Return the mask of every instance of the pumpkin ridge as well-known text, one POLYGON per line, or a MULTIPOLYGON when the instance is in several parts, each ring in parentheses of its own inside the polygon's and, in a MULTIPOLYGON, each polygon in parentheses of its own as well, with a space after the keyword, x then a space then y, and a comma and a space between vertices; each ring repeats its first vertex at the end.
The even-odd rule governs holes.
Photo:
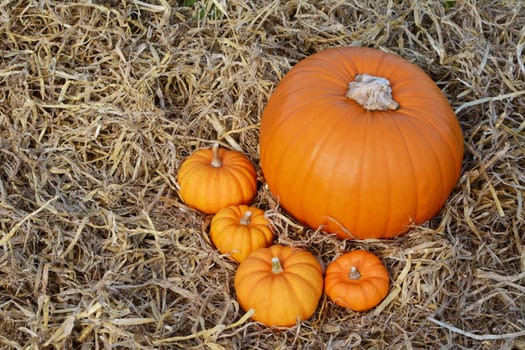
MULTIPOLYGON (((371 117, 371 126, 369 127, 370 139, 375 140, 381 138, 383 142, 376 144, 374 149, 371 150, 370 157, 381 159, 377 164, 381 174, 378 185, 382 187, 381 210, 380 215, 376 219, 376 226, 373 235, 381 238, 391 236, 392 227, 391 225, 397 215, 398 217, 396 204, 400 199, 400 187, 388 182, 388 179, 399 177, 400 171, 396 169, 400 166, 400 160, 393 161, 399 152, 392 154, 392 148, 395 142, 401 138, 391 128, 399 129, 397 125, 398 121, 395 116, 396 111, 384 111, 372 112, 377 114, 371 117), (381 120, 377 120, 378 114, 381 114, 381 120)), ((402 139, 404 145, 406 140, 402 139)), ((406 157, 402 154, 401 157, 406 157)))
MULTIPOLYGON (((425 142, 424 144, 427 154, 431 154, 433 161, 432 163, 436 165, 439 169, 438 171, 434 171, 433 174, 439 182, 433 184, 432 191, 437 187, 437 190, 441 190, 439 203, 432 203, 432 210, 434 211, 442 206, 443 198, 445 201, 451 188, 449 186, 448 182, 444 177, 445 169, 442 161, 442 157, 439 157, 439 153, 435 148, 435 143, 429 142, 425 142)), ((430 139, 426 136, 428 133, 427 128, 423 128, 411 118, 407 118, 405 121, 413 126, 411 127, 417 132, 414 132, 426 140, 430 139)), ((420 201, 416 198, 415 204, 416 208, 413 219, 419 221, 420 215, 421 217, 420 201)), ((407 137, 403 131, 406 128, 399 128, 396 122, 396 126, 406 141, 407 137)), ((455 158, 449 146, 448 142, 445 142, 450 155, 455 158)), ((444 141, 442 135, 438 133, 440 141, 444 141)), ((433 126, 435 125, 427 120, 425 122, 433 126)), ((431 132, 435 133, 437 129, 433 128, 431 132)), ((415 182, 416 189, 419 183, 415 182)), ((413 157, 409 158, 413 160, 413 157)), ((415 192, 419 194, 419 191, 415 192)))
MULTIPOLYGON (((208 188, 196 180, 205 172, 204 168, 200 168, 200 173, 197 173, 192 176, 192 181, 194 184, 193 192, 197 194, 200 199, 204 198, 208 198, 205 205, 207 212, 210 207, 217 207, 217 202, 220 201, 220 197, 222 196, 222 192, 218 195, 210 195, 208 192, 208 188)), ((220 172, 214 170, 212 174, 208 174, 209 178, 209 186, 221 189, 220 172)))
POLYGON ((306 302, 304 302, 303 297, 306 297, 307 300, 309 296, 304 296, 304 289, 297 287, 297 281, 291 282, 289 277, 291 275, 298 276, 305 286, 309 287, 311 294, 309 297, 319 299, 319 298, 316 292, 315 286, 301 276, 295 273, 291 273, 290 271, 285 271, 286 276, 287 278, 283 278, 284 283, 287 285, 287 290, 294 291, 291 293, 287 293, 289 297, 290 304, 293 305, 296 311, 300 311, 298 313, 302 315, 309 314, 311 310, 305 308, 306 302), (296 299, 290 297, 295 294, 296 299))
POLYGON ((228 174, 229 177, 237 183, 238 187, 242 190, 241 195, 244 198, 242 199, 250 197, 251 192, 248 191, 256 189, 256 183, 253 187, 253 180, 252 173, 248 171, 245 167, 229 167, 224 169, 228 174), (244 183, 239 178, 238 174, 242 174, 246 183, 246 184, 250 183, 250 189, 245 188, 244 183))
MULTIPOLYGON (((304 104, 303 98, 299 99, 291 93, 287 95, 287 104, 277 109, 280 110, 285 109, 287 112, 285 116, 281 116, 272 120, 270 130, 267 125, 262 132, 269 138, 275 137, 276 132, 274 131, 281 128, 284 123, 289 123, 297 118, 298 113, 302 115, 300 128, 295 128, 297 135, 303 134, 303 131, 308 128, 310 123, 316 121, 317 116, 305 115, 304 111, 320 108, 327 104, 326 99, 330 100, 335 98, 338 94, 331 93, 321 97, 315 95, 316 99, 309 104, 308 105, 304 104), (304 117, 309 117, 309 120, 304 120, 304 117)), ((271 110, 276 108, 269 102, 267 113, 274 112, 271 110)), ((303 89, 310 91, 310 87, 303 89)), ((271 141, 267 142, 271 144, 271 141)))
MULTIPOLYGON (((308 266, 314 268, 313 266, 316 266, 315 270, 316 268, 317 270, 317 265, 314 264, 317 263, 318 263, 317 260, 311 260, 307 262, 305 261, 287 261, 287 265, 286 263, 287 268, 290 268, 294 269, 301 266, 308 266)), ((320 266, 319 269, 321 269, 320 266)))
MULTIPOLYGON (((404 128, 400 127, 396 118, 392 118, 401 140, 404 147, 405 151, 404 153, 409 155, 407 158, 410 165, 409 169, 411 176, 410 175, 411 181, 414 185, 413 187, 417 189, 419 183, 417 174, 413 159, 414 159, 412 148, 408 145, 410 144, 407 140, 407 136, 405 135, 404 128)), ((412 191, 414 196, 412 200, 414 205, 410 211, 414 217, 418 217, 419 205, 418 191, 412 191)), ((405 205, 411 201, 405 201, 405 205)), ((413 219, 412 217, 408 217, 409 220, 413 219)))
MULTIPOLYGON (((307 155, 309 162, 302 162, 308 164, 308 168, 300 169, 301 174, 311 174, 312 169, 327 153, 334 153, 328 150, 331 147, 341 147, 338 145, 334 145, 333 143, 327 146, 326 140, 329 140, 334 131, 343 133, 345 129, 344 126, 348 124, 349 117, 353 117, 346 111, 350 108, 347 102, 342 95, 339 103, 330 103, 329 109, 334 111, 339 117, 331 120, 329 125, 325 123, 324 127, 328 130, 324 135, 322 139, 317 139, 315 142, 323 146, 312 149, 315 150, 307 155)), ((315 203, 318 207, 315 209, 320 212, 330 212, 330 205, 328 201, 320 201, 315 203), (320 207, 322 204, 323 208, 320 207)), ((311 128, 310 124, 318 122, 318 114, 307 123, 302 123, 301 128, 297 130, 297 134, 301 134, 303 129, 311 128)), ((301 204, 301 212, 306 212, 308 207, 312 203, 305 203, 307 202, 301 204)), ((305 184, 309 183, 311 181, 315 181, 314 177, 307 177, 303 180, 305 184)), ((299 137, 293 142, 288 142, 287 147, 302 141, 299 137)), ((332 164, 336 164, 341 160, 334 159, 332 164)), ((279 194, 282 194, 284 198, 286 194, 283 189, 279 194)), ((338 154, 339 157, 343 158, 346 154, 338 154)), ((304 189, 309 187, 305 185, 301 188, 304 189)), ((282 205, 286 208, 286 203, 282 205)))
POLYGON ((226 230, 231 228, 237 225, 236 223, 232 222, 232 220, 237 220, 238 215, 232 215, 228 217, 222 217, 217 219, 216 218, 214 222, 219 226, 221 230, 226 230))
MULTIPOLYGON (((266 124, 266 127, 261 126, 261 130, 259 135, 260 141, 258 142, 264 142, 263 140, 265 139, 269 140, 265 143, 267 143, 271 149, 273 144, 280 144, 280 141, 278 139, 276 129, 277 131, 284 122, 285 124, 287 118, 280 118, 277 122, 272 120, 270 127, 266 124)), ((285 156, 284 152, 279 152, 276 157, 275 154, 270 160, 268 154, 273 153, 270 149, 270 151, 263 149, 261 151, 261 158, 260 160, 261 164, 268 164, 268 167, 274 167, 276 168, 270 171, 273 173, 281 173, 281 164, 283 164, 282 160, 285 156)), ((286 145, 287 146, 293 141, 289 139, 285 141, 286 145)), ((263 168, 263 174, 270 172, 268 168, 266 168, 266 172, 263 168)), ((281 145, 277 147, 284 149, 284 147, 281 143, 281 145)), ((300 134, 300 130, 295 136, 296 138, 300 134)), ((279 183, 274 185, 275 186, 280 187, 279 183)), ((303 128, 306 126, 302 124, 303 128)))
MULTIPOLYGON (((453 158, 455 163, 462 160, 462 156, 461 155, 458 160, 456 156, 458 152, 454 151, 458 147, 454 147, 451 143, 451 139, 443 135, 442 127, 437 126, 433 121, 435 119, 429 118, 424 118, 417 114, 417 112, 412 113, 408 112, 411 110, 406 108, 405 110, 401 111, 395 111, 405 116, 409 119, 417 119, 417 120, 427 124, 431 127, 433 133, 439 134, 441 141, 444 141, 447 146, 449 153, 453 158)), ((458 136, 458 142, 463 148, 463 141, 461 135, 455 135, 458 136)), ((451 128, 447 127, 451 131, 455 131, 451 128)), ((441 122, 448 125, 446 121, 441 122)), ((445 118, 439 118, 440 120, 445 118)))
MULTIPOLYGON (((275 166, 275 169, 270 172, 276 174, 283 173, 282 166, 286 163, 282 161, 286 154, 286 149, 287 151, 302 140, 299 138, 289 138, 282 142, 280 147, 283 151, 279 152, 277 157, 274 156, 272 159, 267 159, 266 152, 262 151, 261 154, 261 160, 262 164, 267 164, 271 167, 275 166)), ((276 187, 270 189, 276 196, 289 197, 288 191, 291 190, 290 186, 283 186, 282 181, 278 181, 275 184, 276 187)), ((300 127, 296 129, 297 136, 303 134, 304 130, 308 129, 310 125, 316 121, 317 118, 311 117, 307 120, 303 120, 300 127)), ((278 129, 281 124, 285 123, 288 118, 280 119, 277 127, 271 129, 278 129)), ((268 137, 270 140, 275 137, 276 132, 272 132, 268 137)), ((296 177, 301 174, 294 174, 296 177)), ((302 109, 306 107, 299 107, 302 109)), ((263 176, 265 172, 263 169, 263 176)), ((266 170, 266 177, 268 173, 266 170)))
POLYGON ((251 211, 252 213, 252 218, 254 214, 253 209, 249 209, 251 208, 247 205, 245 204, 241 204, 237 206, 230 207, 231 210, 232 208, 232 214, 231 218, 235 220, 236 221, 240 222, 241 218, 243 218, 245 214, 247 211, 251 211))
POLYGON ((213 231, 209 233, 211 237, 214 242, 214 245, 218 248, 219 252, 225 244, 224 244, 227 239, 228 238, 215 231, 213 231))
MULTIPOLYGON (((275 130, 281 128, 282 124, 288 122, 297 118, 295 115, 303 111, 323 104, 325 102, 322 100, 311 101, 314 103, 307 106, 299 101, 296 101, 297 98, 291 94, 288 94, 287 99, 287 103, 279 108, 273 106, 270 100, 268 104, 265 111, 267 113, 271 112, 276 113, 272 110, 275 109, 280 110, 284 109, 288 112, 286 115, 276 118, 271 121, 271 127, 268 131, 268 125, 262 131, 268 135, 269 138, 274 137, 275 133, 275 130)), ((305 123, 300 125, 304 128, 306 127, 305 123)), ((297 133, 301 135, 300 130, 297 130, 297 133)), ((316 119, 311 117, 310 119, 316 119)), ((307 90, 309 89, 303 88, 307 90)))
POLYGON ((287 266, 290 268, 296 268, 299 266, 309 266, 313 268, 321 270, 321 268, 318 261, 315 257, 309 255, 312 254, 307 251, 300 251, 301 255, 306 255, 310 256, 308 261, 296 261, 300 259, 294 259, 291 261, 287 261, 287 266))
MULTIPOLYGON (((321 104, 323 99, 332 98, 336 97, 340 95, 339 88, 333 82, 341 83, 342 81, 340 77, 333 76, 329 80, 329 74, 322 71, 318 71, 320 72, 314 76, 322 75, 323 81, 331 81, 334 86, 330 86, 330 83, 326 88, 324 85, 316 86, 308 85, 294 86, 288 89, 288 95, 291 101, 295 101, 294 95, 298 93, 306 93, 312 97, 314 96, 320 100, 314 102, 321 104)), ((299 79, 301 74, 310 75, 304 73, 313 73, 313 71, 304 71, 289 77, 295 79, 302 80, 311 78, 309 77, 302 77, 302 79, 299 79)), ((286 82, 292 86, 293 81, 291 80, 286 82)), ((302 105, 297 108, 305 108, 302 105)))
POLYGON ((365 293, 364 293, 367 304, 370 305, 374 303, 370 299, 374 299, 370 292, 370 291, 374 291, 376 295, 375 294, 376 299, 380 299, 382 300, 385 296, 380 288, 374 283, 369 279, 365 279, 367 280, 363 280, 363 284, 361 287, 364 291, 365 289, 365 284, 366 286, 366 290, 369 292, 365 293))
MULTIPOLYGON (((392 72, 389 68, 396 64, 399 66, 403 65, 405 70, 410 69, 414 66, 411 62, 405 60, 396 54, 388 54, 382 51, 377 55, 379 58, 376 64, 376 71, 374 75, 378 76, 383 77, 389 81, 392 88, 392 94, 394 94, 394 85, 397 83, 396 74, 401 68, 396 69, 396 72, 392 72)), ((401 104, 398 106, 401 107, 401 104)))
POLYGON ((242 251, 244 250, 239 249, 240 254, 244 256, 245 259, 253 249, 257 246, 258 240, 254 239, 254 236, 251 231, 253 230, 247 226, 245 227, 238 227, 236 234, 241 237, 241 243, 243 243, 238 245, 241 247, 248 247, 248 252, 242 251))
MULTIPOLYGON (((279 288, 280 294, 280 300, 290 314, 290 308, 296 314, 294 318, 294 323, 298 315, 300 319, 304 311, 300 301, 298 304, 297 299, 298 295, 294 295, 295 290, 291 282, 285 276, 285 272, 278 275, 274 275, 272 279, 272 285, 271 289, 275 291, 275 284, 285 285, 285 288, 279 288), (285 297, 282 297, 284 293, 285 297), (282 300, 286 298, 286 301, 282 300)), ((273 315, 280 319, 284 316, 280 315, 273 315)))
MULTIPOLYGON (((249 271, 245 272, 239 268, 238 268, 237 272, 235 276, 235 280, 240 284, 245 282, 247 279, 252 284, 256 285, 261 283, 265 280, 274 277, 268 272, 271 272, 271 263, 269 267, 264 265, 256 270, 251 266, 245 265, 245 270, 249 271)), ((262 264, 253 261, 254 265, 259 266, 262 264)), ((246 260, 242 263, 240 264, 244 264, 246 260)), ((262 260, 265 262, 266 264, 266 260, 262 260)))
MULTIPOLYGON (((295 283, 291 283, 291 281, 287 278, 283 279, 287 285, 289 289, 293 291, 293 293, 289 293, 295 295, 295 298, 289 298, 290 303, 295 306, 294 307, 298 313, 302 315, 307 314, 309 310, 305 309, 303 300, 300 300, 302 295, 303 295, 302 290, 298 290, 295 285, 295 283)), ((287 275, 290 276, 289 272, 287 275)))
MULTIPOLYGON (((272 128, 267 131, 268 137, 274 137, 276 130, 282 127, 282 124, 287 123, 298 118, 296 115, 301 113, 303 117, 309 117, 309 121, 305 121, 304 118, 301 118, 301 128, 295 128, 297 135, 303 134, 303 130, 309 127, 310 122, 317 120, 316 116, 305 115, 302 112, 306 110, 310 110, 319 108, 326 104, 325 99, 332 99, 337 95, 331 94, 326 94, 323 98, 316 96, 316 100, 307 105, 302 102, 305 102, 290 94, 287 97, 287 102, 284 106, 279 108, 279 110, 285 109, 287 112, 285 116, 282 116, 273 120, 271 124, 272 128)), ((272 110, 272 105, 269 104, 268 108, 272 110)), ((303 88, 309 91, 311 88, 303 88)))
MULTIPOLYGON (((446 200, 448 193, 451 188, 449 188, 448 182, 444 175, 446 166, 442 162, 442 157, 439 156, 439 151, 435 147, 435 143, 427 142, 427 150, 428 154, 431 154, 438 169, 433 173, 439 181, 433 186, 436 186, 438 191, 441 190, 440 197, 441 199, 438 207, 436 202, 436 206, 439 208, 443 204, 443 200, 446 200)), ((427 134, 424 130, 419 132, 422 134, 420 135, 427 134)), ((435 130, 432 131, 435 133, 435 130)), ((448 144, 447 147, 448 150, 448 144)))
POLYGON ((220 189, 221 196, 206 196, 209 192, 205 186, 200 186, 205 189, 205 192, 201 198, 205 198, 214 207, 221 207, 220 203, 222 202, 226 196, 230 199, 229 200, 226 206, 230 206, 232 202, 238 202, 237 194, 229 175, 226 179, 224 169, 224 167, 215 168, 213 169, 218 169, 210 174, 208 172, 209 180, 208 186, 214 188, 220 189))
POLYGON ((263 243, 267 244, 270 243, 273 237, 273 234, 269 235, 267 230, 263 228, 256 227, 252 227, 251 229, 256 232, 258 233, 253 235, 252 234, 252 239, 254 239, 258 240, 259 243, 263 243), (271 235, 271 239, 270 236, 270 235, 271 235))
MULTIPOLYGON (((386 206, 385 212, 388 213, 383 219, 384 220, 382 229, 377 231, 381 232, 380 234, 384 236, 390 229, 390 224, 392 220, 392 209, 394 206, 393 199, 394 201, 394 195, 393 193, 394 189, 392 185, 387 185, 386 188, 387 190, 385 194, 384 202, 386 206)), ((387 159, 383 159, 382 170, 384 178, 390 178, 390 174, 394 173, 391 168, 391 162, 387 159)), ((380 130, 380 134, 387 135, 389 134, 384 132, 386 130, 380 130)), ((381 126, 386 128, 386 123, 377 123, 381 126)), ((395 123, 395 119, 394 121, 393 118, 389 118, 389 120, 395 123)), ((383 155, 386 153, 382 151, 383 155)))
MULTIPOLYGON (((242 297, 237 298, 243 309, 248 310, 251 306, 256 305, 263 303, 267 305, 271 304, 271 298, 265 295, 261 296, 260 294, 262 290, 255 288, 248 293, 244 293, 244 288, 242 292, 242 297)), ((268 282, 265 280, 271 280, 273 284, 273 276, 269 274, 268 270, 265 269, 264 271, 251 271, 250 274, 246 275, 247 278, 254 278, 251 280, 241 279, 236 283, 239 285, 246 283, 252 285, 263 285, 268 282), (252 275, 257 275, 259 274, 263 276, 249 276, 252 275)), ((257 320, 262 312, 264 314, 269 307, 264 307, 259 309, 259 315, 254 315, 257 320)))
POLYGON ((256 243, 266 246, 270 245, 272 243, 273 235, 270 238, 270 234, 269 236, 266 231, 260 230, 260 233, 253 238, 251 238, 257 241, 256 243))
MULTIPOLYGON (((213 237, 212 241, 215 241, 215 246, 220 247, 227 245, 228 241, 232 240, 232 237, 231 237, 221 234, 222 231, 233 230, 234 233, 231 235, 235 235, 235 231, 238 229, 237 225, 230 223, 227 224, 218 226, 218 229, 211 231, 210 232, 210 233, 213 237)), ((219 221, 230 221, 230 219, 223 219, 219 221)))
MULTIPOLYGON (((355 74, 359 73, 356 65, 353 58, 351 54, 346 54, 345 51, 349 52, 362 49, 364 48, 349 48, 349 50, 342 49, 338 47, 333 47, 334 56, 337 55, 338 57, 333 59, 336 62, 341 62, 343 68, 343 72, 346 72, 352 80, 355 74)), ((333 49, 328 49, 331 50, 333 49)))
MULTIPOLYGON (((346 162, 346 158, 349 152, 353 152, 355 149, 347 149, 343 143, 339 143, 336 148, 334 152, 336 156, 333 162, 335 164, 346 162)), ((336 132, 339 131, 344 134, 347 132, 345 127, 348 123, 348 116, 345 115, 338 118, 338 123, 334 127, 334 133, 338 133, 336 132)), ((337 193, 337 181, 330 181, 328 185, 329 189, 328 193, 337 193)), ((329 196, 326 199, 326 207, 331 209, 333 201, 334 196, 329 196)), ((346 227, 342 223, 338 221, 338 223, 341 227, 346 229, 347 231, 351 231, 346 227)), ((368 115, 366 118, 368 119, 368 115)), ((335 218, 337 220, 339 219, 335 218)))
MULTIPOLYGON (((296 279, 303 281, 305 285, 307 285, 310 287, 311 291, 316 291, 315 284, 311 281, 300 274, 292 271, 287 270, 286 272, 289 276, 292 275, 296 279)), ((316 270, 315 270, 316 272, 318 271, 316 270)))
POLYGON ((337 304, 342 305, 346 308, 354 309, 347 301, 346 295, 349 298, 353 297, 356 293, 356 288, 359 289, 359 286, 355 285, 349 285, 352 289, 348 292, 348 284, 344 282, 340 281, 334 281, 327 286, 328 289, 331 290, 331 296, 330 298, 334 300, 337 304))
POLYGON ((224 181, 226 182, 228 187, 229 187, 228 191, 224 191, 233 197, 234 193, 237 198, 236 202, 243 202, 245 197, 244 189, 243 188, 243 184, 237 176, 235 176, 235 172, 231 168, 227 167, 223 169, 224 175, 228 176, 228 181, 224 181))
MULTIPOLYGON (((352 232, 354 228, 345 226, 338 215, 340 211, 336 209, 342 206, 336 202, 334 204, 333 195, 326 200, 326 207, 329 208, 324 216, 327 225, 334 224, 338 227, 337 232, 344 231, 341 233, 337 233, 340 238, 342 234, 346 237, 353 237, 352 232)), ((357 142, 352 149, 346 149, 342 143, 340 143, 334 153, 336 157, 333 164, 345 162, 349 152, 358 153, 363 153, 366 148, 362 146, 363 142, 357 142)), ((369 114, 357 117, 351 116, 352 120, 348 121, 349 115, 344 115, 339 118, 341 125, 335 128, 335 132, 339 131, 344 135, 348 130, 347 124, 354 125, 354 118, 360 123, 364 123, 368 124, 369 120, 369 114)), ((352 127, 348 136, 356 139, 361 138, 366 137, 367 127, 360 128, 358 127, 352 127)), ((348 199, 344 203, 345 213, 342 215, 358 217, 359 213, 359 206, 351 210, 348 207, 348 199)), ((351 198, 358 202, 361 191, 358 186, 351 186, 346 188, 351 191, 351 198)), ((363 161, 356 162, 359 166, 353 168, 352 178, 358 178, 362 175, 363 169, 362 167, 363 161)), ((338 181, 328 181, 328 191, 337 190, 336 192, 328 192, 335 193, 342 191, 342 189, 337 189, 338 181)), ((344 103, 348 106, 348 103, 345 99, 344 103)), ((350 193, 346 195, 350 198, 350 193)), ((355 108, 360 108, 356 106, 355 108)))
MULTIPOLYGON (((373 75, 383 77, 388 80, 391 85, 392 85, 392 81, 391 77, 387 73, 385 77, 385 75, 383 71, 387 69, 385 69, 385 62, 388 58, 388 61, 389 61, 395 57, 397 57, 397 55, 392 56, 388 56, 382 51, 380 52, 384 54, 378 54, 376 55, 380 58, 374 63, 374 65, 376 69, 373 75)), ((390 62, 386 62, 386 67, 387 67, 393 63, 390 62)), ((393 89, 392 87, 392 91, 393 93, 393 89)))
POLYGON ((384 283, 386 282, 388 286, 390 283, 390 279, 385 276, 379 275, 379 274, 377 275, 370 275, 366 277, 372 282, 374 281, 378 283, 384 283))
POLYGON ((195 171, 201 171, 200 163, 198 163, 192 160, 189 160, 191 161, 182 164, 179 170, 178 178, 185 178, 190 179, 193 177, 186 177, 186 174, 195 171))
MULTIPOLYGON (((324 125, 327 131, 321 138, 316 141, 320 146, 313 149, 307 157, 311 160, 307 162, 306 161, 307 167, 300 170, 305 174, 313 174, 312 168, 321 161, 318 159, 321 158, 327 153, 327 144, 326 140, 336 131, 341 129, 340 126, 342 120, 346 117, 341 115, 337 120, 334 119, 330 125, 324 125)), ((328 201, 323 201, 323 202, 315 204, 320 206, 316 208, 321 212, 328 213, 330 210, 330 206, 328 201)), ((308 187, 309 189, 308 182, 318 180, 313 176, 307 176, 302 187, 303 194, 308 187)), ((308 212, 308 208, 312 203, 305 201, 299 205, 301 213, 308 212)), ((334 159, 332 163, 337 165, 337 159, 334 159)), ((332 186, 335 181, 331 181, 329 185, 332 186)), ((339 157, 343 155, 338 154, 339 157)))
MULTIPOLYGON (((271 271, 272 264, 271 263, 271 258, 274 256, 269 254, 263 254, 265 255, 255 253, 255 254, 251 255, 251 260, 253 260, 253 264, 257 264, 260 268, 260 269, 256 271, 271 271)), ((278 258, 282 261, 280 257, 278 258)))
MULTIPOLYGON (((367 115, 366 125, 359 129, 363 130, 363 135, 362 142, 359 143, 360 151, 354 153, 360 155, 359 160, 356 162, 360 165, 356 178, 375 176, 380 172, 380 178, 376 180, 374 187, 375 191, 370 191, 365 185, 361 183, 357 187, 357 193, 355 201, 359 202, 364 192, 379 193, 379 186, 384 187, 384 191, 381 191, 379 202, 374 215, 376 224, 376 228, 371 232, 366 229, 358 229, 362 226, 362 220, 357 219, 362 216, 362 209, 359 205, 355 206, 353 214, 355 219, 355 225, 354 229, 361 232, 361 238, 366 238, 371 235, 377 237, 384 236, 389 223, 391 219, 392 195, 393 188, 385 182, 390 172, 390 162, 387 151, 382 148, 383 144, 388 142, 391 133, 387 128, 384 120, 379 121, 376 114, 386 115, 390 111, 369 111, 367 115), (365 159, 376 159, 374 170, 364 168, 365 159), (374 140, 378 140, 378 135, 385 135, 381 137, 383 142, 378 145, 374 140)), ((378 200, 376 193, 375 199, 378 200)))
POLYGON ((254 168, 250 160, 243 154, 239 152, 236 152, 238 153, 227 155, 225 155, 222 161, 224 165, 228 167, 251 172, 254 168))
POLYGON ((374 290, 375 289, 369 290, 364 287, 366 286, 371 286, 366 282, 361 283, 358 287, 360 291, 359 295, 362 299, 363 304, 365 305, 357 308, 358 310, 363 309, 365 310, 371 308, 374 303, 372 301, 372 294, 374 290))
POLYGON ((252 163, 247 163, 247 160, 243 159, 227 159, 226 158, 225 163, 229 168, 233 169, 242 170, 251 173, 253 169, 254 170, 252 165, 250 164, 252 163))
MULTIPOLYGON (((371 112, 367 111, 366 118, 366 123, 360 130, 363 135, 360 149, 358 161, 355 163, 359 164, 358 169, 356 169, 356 178, 361 179, 363 178, 366 155, 368 147, 369 131, 371 120, 370 116, 371 112)), ((358 181, 356 186, 354 198, 355 198, 354 202, 360 203, 363 196, 364 188, 364 181, 358 181)), ((354 207, 353 215, 354 219, 353 221, 355 226, 359 227, 361 224, 359 219, 361 216, 361 206, 358 205, 354 207)), ((347 228, 352 233, 352 228, 347 228)))
POLYGON ((251 218, 251 225, 254 227, 260 228, 261 226, 271 228, 271 225, 267 218, 264 216, 264 212, 261 214, 256 214, 254 213, 251 218))
MULTIPOLYGON (((458 138, 458 144, 455 148, 451 144, 452 140, 443 135, 442 128, 438 127, 433 122, 427 121, 432 127, 432 133, 439 135, 440 140, 442 144, 446 145, 446 149, 448 156, 445 160, 456 170, 456 175, 451 179, 443 176, 448 172, 444 171, 449 167, 447 165, 442 163, 443 157, 438 157, 441 152, 437 152, 435 143, 429 144, 429 148, 431 148, 434 154, 440 169, 440 173, 442 196, 443 200, 446 200, 449 195, 449 192, 453 189, 461 170, 461 164, 463 156, 463 142, 462 138, 458 138), (461 149, 461 152, 456 150, 461 149)), ((453 131, 450 127, 449 130, 453 131)))

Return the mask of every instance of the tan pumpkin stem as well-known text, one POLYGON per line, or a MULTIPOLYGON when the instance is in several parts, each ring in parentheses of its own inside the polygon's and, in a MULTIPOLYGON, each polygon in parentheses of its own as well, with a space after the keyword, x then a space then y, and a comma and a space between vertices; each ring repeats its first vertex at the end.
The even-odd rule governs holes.
POLYGON ((379 111, 394 110, 399 109, 399 105, 393 98, 390 83, 387 79, 367 74, 357 74, 354 81, 349 83, 346 97, 355 101, 364 108, 370 111, 381 110, 379 111))
POLYGON ((248 211, 245 212, 243 216, 240 220, 240 224, 245 225, 249 225, 251 221, 252 212, 248 210, 248 211))
POLYGON ((219 147, 218 143, 214 143, 212 147, 212 151, 213 157, 211 163, 212 166, 215 167, 221 167, 222 165, 222 161, 220 160, 219 153, 219 147))
POLYGON ((278 274, 283 272, 283 269, 279 259, 280 258, 274 257, 271 259, 272 267, 272 271, 274 274, 278 274))
POLYGON ((362 277, 358 270, 355 266, 352 266, 350 270, 349 277, 352 280, 356 280, 362 277))

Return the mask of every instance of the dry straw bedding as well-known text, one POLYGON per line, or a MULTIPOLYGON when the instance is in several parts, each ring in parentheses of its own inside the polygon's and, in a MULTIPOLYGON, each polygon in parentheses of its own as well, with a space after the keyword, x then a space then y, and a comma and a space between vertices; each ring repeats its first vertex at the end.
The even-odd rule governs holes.
POLYGON ((348 349, 525 349, 525 219, 523 214, 525 181, 525 7, 522 1, 299 1, 210 1, 126 0, 73 2, 24 0, 0 2, 0 347, 7 349, 348 349), (261 185, 254 203, 267 211, 278 231, 276 242, 308 249, 327 264, 343 252, 361 247, 379 255, 391 273, 391 293, 379 307, 363 314, 346 311, 323 297, 314 317, 291 329, 271 330, 249 320, 236 302, 233 281, 236 264, 213 249, 207 233, 210 217, 187 208, 177 195, 176 173, 182 161, 193 151, 217 141, 224 147, 241 150, 258 165, 258 130, 261 113, 273 89, 286 72, 301 59, 324 48, 351 45, 374 47, 398 54, 422 67, 440 86, 457 112, 464 134, 466 151, 462 176, 443 210, 431 222, 416 227, 404 237, 385 241, 343 241, 301 226, 274 202, 258 169, 261 185))

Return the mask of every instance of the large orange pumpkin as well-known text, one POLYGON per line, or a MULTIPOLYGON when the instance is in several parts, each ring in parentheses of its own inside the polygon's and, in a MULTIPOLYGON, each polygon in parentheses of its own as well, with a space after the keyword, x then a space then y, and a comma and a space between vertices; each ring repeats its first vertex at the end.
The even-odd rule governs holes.
POLYGON ((317 258, 308 251, 281 245, 274 245, 267 248, 261 248, 250 253, 246 259, 242 261, 236 272, 234 283, 238 301, 242 308, 247 311, 251 309, 255 311, 253 319, 268 326, 276 326, 287 327, 295 325, 298 321, 308 319, 315 311, 323 291, 323 283, 322 268, 317 258))
POLYGON ((399 56, 368 48, 331 48, 304 59, 288 72, 271 96, 262 116, 260 132, 260 160, 263 173, 270 190, 284 208, 299 220, 313 228, 322 228, 343 238, 388 238, 404 233, 412 223, 419 224, 429 220, 441 209, 458 180, 463 156, 463 137, 458 121, 445 96, 433 81, 418 67, 399 56))

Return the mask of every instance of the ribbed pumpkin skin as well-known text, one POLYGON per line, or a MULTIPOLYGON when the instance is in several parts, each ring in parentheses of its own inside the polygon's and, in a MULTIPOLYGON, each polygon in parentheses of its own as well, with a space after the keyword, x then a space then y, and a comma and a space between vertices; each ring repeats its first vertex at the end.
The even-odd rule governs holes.
POLYGON ((388 293, 389 287, 389 276, 386 268, 378 257, 372 253, 362 250, 356 250, 345 253, 328 265, 325 275, 325 291, 329 298, 339 305, 346 308, 356 311, 365 311, 379 304, 385 297, 388 293), (358 270, 361 276, 359 279, 354 280, 349 277, 352 265, 358 270))
POLYGON ((257 249, 269 246, 272 242, 274 237, 269 220, 264 215, 264 211, 258 208, 245 205, 237 205, 223 208, 214 215, 210 224, 210 238, 218 250, 222 253, 230 253, 231 258, 241 263, 251 252, 257 249), (251 216, 248 223, 244 224, 241 222, 247 211, 251 212, 251 216))
POLYGON ((305 320, 312 316, 316 309, 323 290, 323 283, 322 268, 317 258, 307 251, 295 249, 288 246, 274 245, 267 248, 261 248, 251 253, 239 266, 236 272, 234 284, 239 303, 244 310, 254 309, 255 313, 251 318, 268 326, 276 326, 289 327, 295 325, 298 319, 305 320), (277 274, 272 272, 272 257, 278 257, 284 272, 277 274))
POLYGON ((390 281, 386 267, 375 254, 360 249, 343 254, 329 264, 326 270, 324 284, 326 295, 338 305, 356 311, 365 311, 372 308, 380 303, 386 296, 388 292, 390 281), (359 279, 354 280, 349 277, 352 265, 358 270, 361 276, 359 279))
POLYGON ((214 214, 222 208, 233 205, 249 203, 255 195, 257 190, 256 170, 248 158, 240 152, 220 148, 217 155, 223 164, 219 167, 212 166, 213 154, 212 149, 202 149, 193 153, 184 161, 179 170, 177 179, 180 189, 180 195, 186 204, 207 214, 214 214))
POLYGON ((323 225, 326 232, 335 233, 342 238, 388 238, 404 233, 411 223, 421 224, 433 217, 443 206, 459 178, 463 153, 463 136, 457 119, 446 98, 434 82, 417 66, 397 56, 373 49, 372 48, 331 48, 306 58, 290 70, 272 94, 262 116, 260 132, 260 160, 263 173, 270 190, 284 208, 299 220, 313 228, 323 225), (393 98, 401 105, 396 111, 368 111, 345 96, 349 84, 359 72, 385 78, 390 81, 393 98))

